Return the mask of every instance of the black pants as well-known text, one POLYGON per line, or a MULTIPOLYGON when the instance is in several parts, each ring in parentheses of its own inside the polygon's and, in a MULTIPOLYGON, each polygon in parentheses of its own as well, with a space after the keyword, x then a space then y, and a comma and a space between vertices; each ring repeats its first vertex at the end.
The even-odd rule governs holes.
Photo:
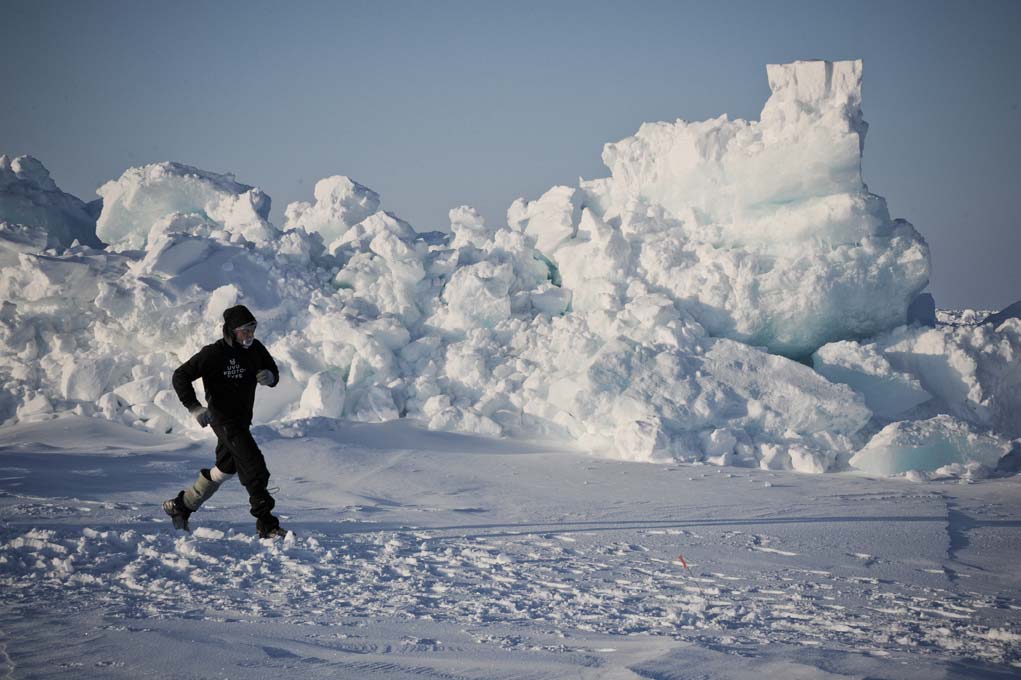
POLYGON ((239 480, 249 493, 250 512, 257 520, 259 530, 266 530, 279 526, 279 521, 271 512, 276 503, 267 490, 270 475, 263 455, 252 436, 248 424, 227 423, 211 426, 218 439, 216 450, 216 467, 226 474, 238 474, 239 480))

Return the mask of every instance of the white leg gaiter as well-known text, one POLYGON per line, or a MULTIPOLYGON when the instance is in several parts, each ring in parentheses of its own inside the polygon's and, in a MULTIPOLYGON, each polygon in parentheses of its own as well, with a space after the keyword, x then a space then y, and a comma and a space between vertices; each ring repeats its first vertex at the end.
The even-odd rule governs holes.
POLYGON ((222 471, 214 465, 210 470, 210 479, 218 485, 233 477, 235 473, 226 473, 222 471))

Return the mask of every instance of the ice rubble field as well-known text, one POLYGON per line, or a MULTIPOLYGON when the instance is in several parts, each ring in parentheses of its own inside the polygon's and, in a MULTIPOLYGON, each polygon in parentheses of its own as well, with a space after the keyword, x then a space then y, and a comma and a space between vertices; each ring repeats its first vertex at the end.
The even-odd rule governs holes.
POLYGON ((772 93, 759 119, 644 124, 635 135, 603 149, 610 176, 513 202, 504 226, 489 226, 467 205, 451 210, 449 233, 420 232, 383 208, 379 194, 343 175, 320 180, 312 201, 289 204, 282 227, 269 223, 270 196, 231 177, 169 162, 128 169, 87 203, 60 191, 37 159, 0 157, 0 571, 0 671, 42 677, 454 677, 1000 677, 1019 668, 1017 478, 987 479, 1021 438, 1021 318, 931 309, 928 244, 862 182, 861 62, 802 62, 767 67, 772 93), (202 509, 192 536, 173 536, 158 506, 210 459, 210 444, 170 390, 170 371, 219 334, 221 311, 236 302, 250 306, 283 375, 279 386, 258 391, 256 435, 267 453, 285 521, 298 535, 273 545, 250 537, 242 490, 232 484, 202 509), (852 470, 860 475, 796 475, 852 470), (903 475, 918 485, 873 476, 903 475))
POLYGON ((639 461, 705 461, 812 472, 857 468, 880 473, 943 469, 941 474, 980 475, 997 462, 1021 433, 1021 322, 908 324, 907 310, 928 283, 928 245, 908 222, 890 217, 883 198, 869 192, 859 170, 867 126, 861 114, 861 62, 805 62, 767 67, 771 92, 760 119, 643 124, 637 134, 603 149, 610 177, 552 188, 537 200, 515 200, 505 226, 491 228, 467 205, 451 210, 449 233, 423 233, 382 209, 381 196, 345 176, 326 177, 315 186, 314 201, 289 204, 282 230, 269 222, 270 196, 231 177, 168 162, 131 169, 98 189, 101 200, 86 204, 60 191, 39 162, 29 157, 0 160, 0 381, 0 419, 27 423, 67 412, 106 418, 159 434, 196 429, 170 389, 169 372, 219 333, 220 312, 242 302, 260 318, 259 333, 284 370, 280 386, 259 395, 257 419, 266 422, 325 416, 372 423, 411 417, 432 429, 570 442, 601 455, 639 461))

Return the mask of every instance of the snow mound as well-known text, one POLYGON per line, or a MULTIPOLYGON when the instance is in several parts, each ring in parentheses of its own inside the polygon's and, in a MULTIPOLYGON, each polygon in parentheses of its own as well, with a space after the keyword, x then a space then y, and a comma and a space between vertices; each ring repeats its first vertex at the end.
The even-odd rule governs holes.
POLYGON ((93 246, 101 245, 96 233, 96 220, 90 212, 90 207, 77 198, 60 190, 42 163, 31 156, 21 156, 11 160, 7 155, 0 155, 0 227, 9 232, 16 229, 15 225, 39 228, 45 233, 48 247, 68 248, 76 240, 82 244, 93 246))
POLYGON ((269 196, 232 178, 171 162, 133 168, 98 190, 104 200, 97 231, 112 247, 100 251, 82 244, 53 255, 41 226, 0 227, 0 420, 36 422, 70 412, 112 420, 154 433, 197 431, 170 387, 172 369, 219 334, 222 309, 243 302, 259 318, 259 334, 281 367, 280 385, 258 392, 256 421, 328 418, 375 422, 411 417, 436 430, 574 441, 586 450, 626 459, 700 461, 816 472, 842 469, 891 418, 929 419, 944 412, 997 437, 1016 436, 1018 331, 1016 318, 998 326, 899 327, 928 276, 928 248, 909 223, 890 220, 883 199, 867 192, 859 172, 865 125, 860 112, 861 62, 801 62, 768 68, 773 93, 759 122, 719 120, 643 125, 636 136, 605 148, 610 177, 571 187, 554 187, 538 199, 513 203, 506 226, 489 227, 470 205, 450 210, 450 236, 424 235, 382 206, 380 195, 342 175, 318 181, 313 201, 290 204, 283 231, 268 223, 269 196), (793 359, 816 351, 816 371, 793 359))

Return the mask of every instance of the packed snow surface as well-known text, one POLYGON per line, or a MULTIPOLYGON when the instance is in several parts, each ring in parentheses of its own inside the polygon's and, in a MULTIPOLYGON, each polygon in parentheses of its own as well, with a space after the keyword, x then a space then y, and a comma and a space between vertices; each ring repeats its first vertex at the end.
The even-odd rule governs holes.
POLYGON ((221 312, 239 302, 255 311, 261 337, 283 370, 279 386, 258 392, 256 417, 259 423, 321 417, 373 423, 408 418, 437 430, 564 441, 601 455, 639 461, 708 462, 816 472, 844 469, 864 449, 876 453, 883 428, 900 419, 925 423, 942 414, 956 419, 954 427, 932 426, 929 440, 972 430, 1007 451, 1018 430, 1020 324, 906 326, 908 308, 928 282, 928 245, 908 222, 890 218, 883 198, 868 192, 860 173, 866 126, 861 113, 861 62, 818 62, 769 66, 770 95, 759 121, 729 120, 644 124, 635 135, 603 149, 610 176, 513 202, 505 226, 490 226, 468 205, 450 210, 449 235, 423 234, 389 211, 379 194, 343 175, 318 181, 312 201, 288 205, 282 229, 269 223, 270 196, 227 175, 169 162, 131 169, 99 188, 103 209, 92 226, 107 248, 78 236, 85 209, 58 190, 39 161, 26 157, 0 163, 0 382, 0 419, 8 423, 42 421, 68 411, 103 418, 160 434, 198 431, 170 388, 171 370, 220 334, 221 312))
POLYGON ((893 678, 907 680, 1016 677, 1021 666, 1021 597, 1016 559, 1021 545, 1019 477, 963 485, 954 480, 910 482, 705 465, 651 465, 604 459, 515 441, 428 431, 406 420, 372 424, 317 418, 254 430, 269 463, 283 525, 295 533, 275 542, 257 539, 243 487, 230 481, 192 519, 192 534, 175 533, 159 505, 212 459, 213 440, 197 445, 183 436, 148 435, 102 418, 67 417, 0 428, 0 677, 146 680, 168 678, 401 680, 415 678, 518 679, 697 678, 893 678))

